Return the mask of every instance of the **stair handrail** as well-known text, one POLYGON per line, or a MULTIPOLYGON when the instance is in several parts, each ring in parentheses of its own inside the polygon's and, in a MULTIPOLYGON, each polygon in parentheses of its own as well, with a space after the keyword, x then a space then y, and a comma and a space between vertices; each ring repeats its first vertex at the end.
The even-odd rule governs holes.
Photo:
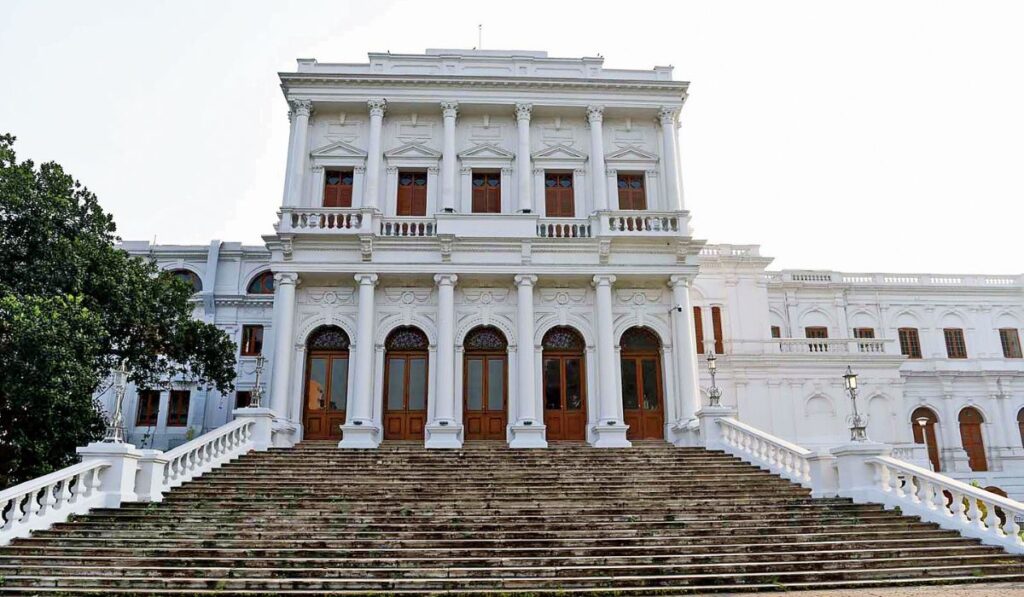
POLYGON ((80 514, 103 504, 103 496, 100 491, 100 475, 111 464, 104 461, 90 461, 78 463, 0 491, 0 545, 5 545, 15 538, 27 536, 33 530, 47 528, 54 523, 63 521, 73 514, 80 514))
POLYGON ((879 501, 891 508, 899 507, 901 511, 958 531, 963 535, 978 538, 987 544, 1000 546, 1012 553, 1024 553, 1024 539, 1019 518, 1024 521, 1024 504, 913 464, 888 456, 879 456, 867 459, 867 463, 875 467, 875 490, 879 501))
POLYGON ((812 459, 816 453, 739 421, 731 417, 722 417, 716 419, 720 429, 720 439, 725 449, 734 455, 752 462, 803 486, 809 487, 813 486, 812 471, 812 459))
POLYGON ((164 453, 163 457, 166 461, 163 474, 163 489, 170 489, 178 486, 219 466, 252 449, 254 421, 250 419, 237 419, 164 453))

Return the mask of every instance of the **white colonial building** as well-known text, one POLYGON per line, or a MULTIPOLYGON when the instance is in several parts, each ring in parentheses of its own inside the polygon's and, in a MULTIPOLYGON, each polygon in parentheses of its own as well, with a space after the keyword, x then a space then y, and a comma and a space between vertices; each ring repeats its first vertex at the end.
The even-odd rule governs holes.
POLYGON ((683 442, 710 384, 702 358, 718 354, 718 385, 743 422, 810 448, 822 448, 848 441, 851 406, 841 378, 848 365, 860 375, 859 407, 867 415, 870 438, 895 445, 897 453, 957 477, 1024 497, 1024 368, 1018 331, 1024 324, 1024 278, 997 276, 771 271, 756 246, 710 245, 693 238, 682 190, 676 133, 688 83, 673 80, 671 66, 644 70, 605 70, 602 58, 552 59, 542 52, 429 50, 423 55, 369 54, 369 64, 326 64, 300 59, 297 71, 280 75, 291 122, 285 190, 276 230, 259 247, 214 241, 208 246, 159 246, 127 241, 123 247, 189 279, 196 288, 196 316, 219 326, 239 341, 238 395, 226 396, 185 383, 128 392, 129 437, 139 447, 167 447, 226 423, 236 404, 248 404, 258 356, 266 356, 264 400, 292 439, 336 439, 344 447, 372 447, 393 439, 422 439, 428 447, 456 447, 476 439, 506 440, 512 447, 544 447, 549 440, 581 440, 599 446, 627 446, 636 438, 683 442))

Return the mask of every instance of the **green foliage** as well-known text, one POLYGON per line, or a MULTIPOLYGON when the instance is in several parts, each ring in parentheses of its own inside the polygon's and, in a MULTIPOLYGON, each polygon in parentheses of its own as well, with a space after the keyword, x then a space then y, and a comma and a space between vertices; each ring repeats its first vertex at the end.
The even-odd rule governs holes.
POLYGON ((107 373, 124 360, 131 380, 142 387, 156 387, 172 378, 189 380, 227 392, 231 390, 235 367, 234 343, 216 326, 192 319, 191 287, 166 273, 159 273, 154 263, 130 256, 118 248, 113 219, 101 209, 96 196, 52 162, 36 167, 32 161, 17 162, 11 135, 0 135, 0 488, 42 475, 75 462, 74 448, 100 436, 104 421, 92 397, 107 378, 107 373))

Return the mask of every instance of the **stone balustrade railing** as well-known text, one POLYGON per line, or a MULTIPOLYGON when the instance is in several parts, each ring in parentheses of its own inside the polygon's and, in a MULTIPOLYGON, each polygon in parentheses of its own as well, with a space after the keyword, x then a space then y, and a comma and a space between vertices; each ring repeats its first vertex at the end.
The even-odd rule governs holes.
POLYGON ((602 212, 599 216, 601 234, 612 236, 674 236, 679 234, 681 229, 685 226, 685 220, 681 223, 681 212, 659 212, 639 211, 637 212, 602 212))
POLYGON ((27 536, 31 531, 46 528, 55 523, 64 521, 74 514, 82 514, 95 507, 108 505, 101 490, 101 476, 111 465, 103 461, 89 461, 79 463, 15 486, 0 492, 0 545, 6 545, 13 539, 27 536))
POLYGON ((886 346, 895 342, 891 339, 843 338, 775 338, 768 340, 757 340, 753 341, 735 340, 730 341, 731 345, 738 347, 742 346, 745 350, 751 350, 751 344, 763 346, 765 352, 771 353, 775 352, 787 354, 796 353, 802 354, 813 353, 864 354, 885 354, 889 352, 886 346))
POLYGON ((436 235, 436 224, 434 219, 430 218, 419 218, 396 217, 392 218, 381 218, 378 233, 381 237, 432 237, 436 235))
POLYGON ((163 466, 162 487, 164 491, 178 486, 251 450, 254 429, 256 424, 252 419, 240 418, 164 453, 163 458, 167 462, 163 466))
POLYGON ((553 218, 551 219, 539 219, 537 225, 537 237, 542 238, 563 238, 567 239, 580 238, 591 238, 593 231, 593 223, 588 219, 579 219, 553 218))
POLYGON ((280 210, 280 219, 277 229, 279 233, 364 234, 371 233, 374 214, 373 210, 366 210, 346 208, 305 208, 285 207, 280 210))
POLYGON ((1008 287, 1024 285, 1024 277, 1009 275, 964 275, 942 274, 905 274, 883 273, 847 273, 824 270, 785 270, 773 272, 766 272, 766 280, 771 283, 834 284, 841 285, 900 286, 973 286, 1008 287))
POLYGON ((809 450, 776 437, 729 417, 716 419, 720 429, 722 445, 732 454, 767 469, 772 472, 801 485, 811 487, 811 459, 814 453, 809 450))
MULTIPOLYGON (((874 501, 878 501, 891 508, 900 508, 903 513, 920 517, 946 528, 957 530, 963 535, 977 538, 988 544, 1000 546, 1012 553, 1024 553, 1024 541, 1019 520, 1024 520, 1024 503, 1009 499, 892 457, 880 456, 867 459, 868 464, 875 468, 874 501)), ((872 491, 865 494, 870 500, 872 491)))

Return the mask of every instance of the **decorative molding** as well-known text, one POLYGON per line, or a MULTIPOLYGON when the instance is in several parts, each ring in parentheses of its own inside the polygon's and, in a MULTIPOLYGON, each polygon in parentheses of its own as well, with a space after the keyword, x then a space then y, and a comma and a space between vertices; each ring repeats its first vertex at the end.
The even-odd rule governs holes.
POLYGON ((531 117, 532 109, 532 104, 526 103, 516 103, 515 106, 515 115, 517 120, 524 120, 529 121, 531 117))
POLYGON ((675 123, 679 112, 679 107, 666 106, 659 109, 659 113, 658 120, 662 125, 673 124, 675 123))
POLYGON ((586 109, 587 115, 587 119, 589 123, 601 123, 603 120, 604 105, 589 105, 586 109))
MULTIPOLYGON (((481 305, 502 304, 506 303, 510 292, 508 288, 499 288, 463 288, 462 293, 463 303, 468 304, 481 305)), ((516 276, 517 279, 521 276, 516 276)))
POLYGON ((383 117, 387 108, 387 101, 383 98, 372 98, 367 101, 368 110, 371 117, 383 117))
POLYGON ((295 116, 303 116, 308 118, 313 113, 313 104, 311 100, 290 100, 289 102, 291 109, 295 116))
POLYGON ((452 100, 441 101, 440 103, 442 110, 442 114, 444 118, 457 118, 458 114, 459 102, 452 100))

